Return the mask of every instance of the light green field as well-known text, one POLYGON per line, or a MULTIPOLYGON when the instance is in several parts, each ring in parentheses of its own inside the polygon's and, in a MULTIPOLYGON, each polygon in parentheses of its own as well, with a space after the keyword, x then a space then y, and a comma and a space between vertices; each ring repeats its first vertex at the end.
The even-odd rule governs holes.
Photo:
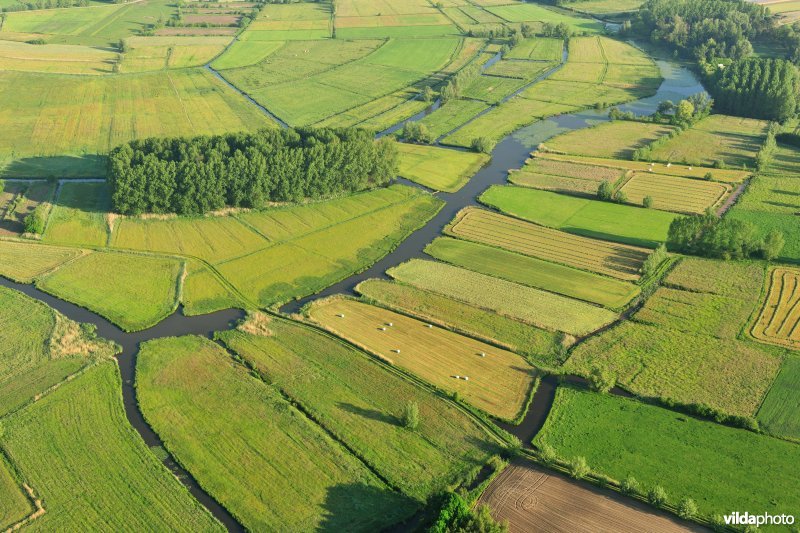
POLYGON ((641 396, 665 398, 685 404, 704 405, 725 413, 753 417, 781 367, 781 350, 752 341, 739 340, 739 334, 758 305, 764 276, 764 265, 756 263, 727 262, 686 258, 668 274, 665 282, 632 318, 578 346, 565 365, 567 369, 587 375, 595 368, 603 370, 614 377, 625 388, 641 396))
POLYGON ((62 267, 39 281, 36 286, 49 293, 87 308, 107 318, 127 331, 142 330, 155 324, 175 310, 181 264, 178 260, 142 255, 105 252, 95 252, 84 256, 62 267))
POLYGON ((381 529, 406 517, 417 507, 412 500, 393 492, 342 446, 288 402, 274 389, 251 375, 245 367, 235 363, 226 351, 211 341, 198 337, 180 337, 149 341, 142 346, 137 363, 137 396, 146 418, 163 439, 166 446, 212 496, 223 504, 246 527, 253 530, 282 529, 297 531, 324 529, 356 531, 381 529))
POLYGON ((480 197, 481 202, 509 214, 546 226, 585 236, 640 246, 653 247, 666 240, 670 223, 678 215, 667 212, 574 197, 551 192, 512 186, 493 186, 480 197))
POLYGON ((471 100, 459 100, 461 99, 448 102, 434 112, 420 120, 419 122, 427 127, 434 138, 440 137, 461 126, 481 112, 489 108, 488 103, 471 100))
POLYGON ((52 270, 68 261, 81 255, 81 250, 51 246, 45 246, 33 243, 25 243, 0 240, 0 275, 18 282, 29 283, 38 277, 52 270))
POLYGON ((548 22, 554 24, 565 23, 571 27, 576 32, 599 33, 603 30, 602 24, 598 21, 592 19, 575 17, 563 14, 546 8, 540 5, 534 4, 517 4, 487 7, 486 10, 509 22, 548 22))
POLYGON ((621 308, 639 293, 638 287, 632 284, 519 254, 491 246, 448 238, 438 238, 425 248, 427 253, 437 259, 480 273, 582 300, 611 308, 621 308))
POLYGON ((450 192, 455 192, 465 185, 474 174, 489 161, 489 156, 485 154, 450 150, 429 146, 398 143, 398 148, 400 152, 400 164, 399 175, 410 180, 421 184, 434 190, 450 192))
POLYGON ((792 472, 792 465, 800 461, 800 445, 743 430, 727 427, 628 399, 559 387, 554 406, 542 430, 535 439, 536 445, 549 444, 564 458, 585 457, 591 469, 620 481, 631 475, 638 481, 644 493, 657 484, 665 490, 669 503, 676 505, 683 497, 690 497, 697 505, 700 516, 724 515, 735 509, 757 508, 770 509, 770 513, 789 513, 800 506, 800 496, 795 489, 796 479, 792 472))
POLYGON ((110 209, 109 187, 104 183, 65 183, 61 185, 55 205, 47 224, 43 242, 63 244, 95 246, 105 246, 108 240, 108 224, 105 217, 110 209))
POLYGON ((316 301, 306 310, 309 317, 330 331, 391 363, 407 370, 448 393, 456 393, 472 405, 495 417, 506 420, 514 420, 521 416, 535 378, 535 370, 518 355, 471 338, 437 327, 426 327, 426 323, 386 309, 345 298, 335 297, 316 301))
POLYGON ((642 4, 642 0, 577 0, 566 5, 571 9, 594 15, 605 15, 632 12, 638 10, 642 4))
POLYGON ((209 268, 196 261, 190 261, 183 287, 182 300, 183 307, 182 312, 189 316, 209 313, 220 310, 240 307, 244 305, 240 299, 232 294, 228 288, 214 275, 209 268))
POLYGON ((581 129, 566 133, 549 140, 545 143, 547 150, 569 154, 594 157, 630 159, 635 149, 642 147, 674 130, 673 127, 660 124, 625 121, 611 121, 589 128, 581 129))
POLYGON ((405 284, 380 280, 366 280, 356 287, 357 292, 365 297, 367 301, 375 301, 386 307, 429 321, 465 334, 507 347, 511 350, 542 362, 546 365, 554 366, 562 362, 551 358, 555 337, 553 333, 504 316, 482 310, 459 301, 405 284))
POLYGON ((107 361, 91 367, 82 375, 60 387, 33 404, 2 420, 4 431, 0 440, 10 460, 43 502, 46 512, 31 525, 40 530, 121 530, 224 531, 222 527, 156 458, 129 424, 123 411, 119 371, 115 362, 107 361))
POLYGON ((485 75, 481 75, 461 91, 463 96, 470 99, 481 100, 489 104, 496 104, 516 91, 526 84, 525 80, 517 78, 485 75))
POLYGON ((575 335, 585 335, 613 321, 617 315, 605 309, 565 297, 446 264, 415 259, 388 270, 388 274, 395 279, 463 302, 547 329, 561 331, 575 335))
POLYGON ((285 44, 281 41, 273 41, 269 42, 255 41, 237 40, 218 58, 212 64, 213 68, 220 70, 245 67, 256 64, 260 62, 285 44))
POLYGON ((508 59, 525 59, 543 61, 561 61, 564 44, 563 40, 552 38, 532 37, 522 41, 517 46, 513 47, 509 53, 503 56, 508 59))
POLYGON ((757 420, 766 430, 773 434, 796 439, 800 439, 800 393, 800 357, 787 356, 779 374, 769 391, 757 413, 757 420))
POLYGON ((127 73, 143 72, 171 68, 183 68, 203 66, 223 52, 231 41, 231 37, 221 36, 155 36, 151 37, 133 37, 126 39, 127 50, 124 55, 120 67, 120 72, 127 73))
POLYGON ((326 428, 338 435, 407 495, 422 501, 446 487, 455 484, 465 474, 487 460, 495 445, 469 417, 434 395, 379 367, 363 353, 310 328, 279 320, 267 323, 271 336, 250 335, 240 331, 225 332, 220 335, 226 345, 271 379, 280 390, 298 402, 326 428), (415 431, 409 431, 401 425, 402 409, 406 402, 413 399, 419 405, 421 423, 415 431))
POLYGON ((0 458, 0 527, 9 528, 14 524, 21 521, 33 512, 34 508, 23 489, 12 474, 9 466, 1 455, 0 458))
POLYGON ((109 74, 113 72, 113 66, 117 61, 118 55, 111 51, 86 46, 64 45, 36 45, 20 42, 0 41, 0 70, 27 71, 45 73, 76 74, 92 75, 109 74))

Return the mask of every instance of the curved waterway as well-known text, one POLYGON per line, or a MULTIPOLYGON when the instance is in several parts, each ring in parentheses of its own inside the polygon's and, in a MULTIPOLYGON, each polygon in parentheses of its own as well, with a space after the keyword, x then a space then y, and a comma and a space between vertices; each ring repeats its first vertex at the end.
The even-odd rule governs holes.
MULTIPOLYGON (((353 294, 356 284, 370 278, 385 278, 387 269, 414 258, 424 258, 424 247, 441 234, 442 229, 461 209, 478 204, 477 199, 488 187, 497 184, 505 184, 508 170, 520 167, 537 145, 560 133, 585 128, 608 120, 607 111, 591 111, 561 115, 537 122, 512 133, 495 146, 490 163, 479 171, 462 189, 454 193, 435 193, 445 204, 440 212, 422 227, 413 233, 393 251, 363 272, 355 274, 311 296, 290 302, 280 309, 285 313, 295 312, 312 300, 336 294, 353 294)), ((97 314, 43 292, 32 285, 20 284, 0 277, 0 285, 20 291, 51 306, 72 320, 95 324, 98 335, 118 343, 123 349, 117 357, 121 373, 123 402, 127 419, 150 447, 163 447, 163 442, 146 422, 138 406, 134 387, 136 359, 140 343, 158 338, 191 334, 210 336, 214 332, 228 329, 245 314, 241 311, 232 309, 201 316, 187 317, 178 311, 152 328, 128 334, 97 314)), ((619 106, 622 110, 642 114, 652 114, 659 102, 667 99, 675 101, 705 90, 689 70, 666 61, 657 61, 664 81, 654 96, 619 106)), ((541 427, 550 409, 557 384, 556 378, 545 377, 535 395, 525 419, 519 426, 501 425, 527 444, 541 427)), ((230 513, 200 487, 196 480, 169 455, 163 462, 203 505, 231 531, 244 531, 242 527, 230 513)))

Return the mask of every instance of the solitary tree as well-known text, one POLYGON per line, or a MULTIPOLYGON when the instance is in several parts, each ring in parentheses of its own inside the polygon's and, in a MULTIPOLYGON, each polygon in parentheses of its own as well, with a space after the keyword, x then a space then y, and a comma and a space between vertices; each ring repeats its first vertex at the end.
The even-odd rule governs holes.
POLYGON ((422 96, 424 101, 429 104, 433 102, 435 94, 433 90, 432 90, 430 86, 425 86, 425 87, 422 92, 422 96))
POLYGON ((647 208, 651 208, 653 205, 653 197, 648 195, 643 198, 643 207, 647 208))
POLYGON ((610 201, 612 198, 614 193, 613 186, 610 181, 604 179, 599 186, 597 193, 598 199, 605 201, 610 201))
POLYGON ((479 137, 472 140, 471 147, 473 151, 481 153, 490 154, 494 148, 495 144, 490 138, 484 137, 479 137))

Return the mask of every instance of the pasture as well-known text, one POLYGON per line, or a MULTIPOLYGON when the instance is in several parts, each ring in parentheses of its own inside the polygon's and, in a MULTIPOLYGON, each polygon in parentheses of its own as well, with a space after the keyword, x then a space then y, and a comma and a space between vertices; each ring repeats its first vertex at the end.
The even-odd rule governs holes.
POLYGON ((189 261, 187 272, 183 286, 182 298, 181 302, 183 306, 182 312, 189 316, 209 313, 220 310, 240 307, 244 305, 240 299, 232 294, 228 288, 215 276, 209 268, 196 261, 189 261))
POLYGON ((109 229, 107 219, 107 214, 110 209, 109 187, 104 183, 62 183, 59 189, 54 207, 47 223, 43 241, 49 243, 91 246, 105 246, 109 238, 109 229))
POLYGON ((450 150, 429 146, 397 143, 400 154, 400 162, 399 175, 436 191, 455 192, 465 185, 474 174, 489 161, 489 156, 485 154, 450 150))
POLYGON ((269 336, 248 334, 241 331, 224 332, 219 335, 225 345, 270 379, 281 391, 314 415, 316 421, 345 441, 349 447, 409 496, 421 502, 446 487, 454 485, 467 473, 487 461, 496 445, 468 416, 430 392, 377 365, 371 357, 323 333, 305 326, 273 318, 267 325, 270 332, 269 336), (402 425, 403 408, 408 400, 417 401, 420 413, 420 425, 411 432, 402 425))
POLYGON ((448 393, 456 393, 470 404, 499 419, 513 420, 520 416, 534 382, 535 372, 520 356, 507 351, 435 326, 428 328, 425 322, 379 307, 343 298, 334 298, 313 303, 307 312, 309 317, 330 331, 395 365, 405 369, 448 393))
POLYGON ((665 283, 631 319, 577 347, 564 367, 587 376, 595 367, 613 375, 619 384, 632 392, 643 396, 664 398, 683 403, 705 405, 722 412, 742 416, 754 416, 782 364, 779 350, 738 338, 759 299, 764 272, 763 265, 756 263, 738 263, 686 258, 668 274, 665 283))
POLYGON ((0 240, 0 275, 18 282, 29 283, 41 276, 55 269, 65 263, 81 255, 81 250, 70 248, 0 240))
POLYGON ((536 445, 549 444, 562 457, 569 459, 583 455, 593 470, 619 481, 633 475, 645 492, 658 484, 665 490, 669 502, 676 505, 684 496, 693 499, 697 505, 700 516, 711 517, 728 513, 733 509, 750 507, 780 510, 796 509, 800 504, 800 495, 794 490, 796 479, 790 466, 800 460, 800 446, 770 437, 701 420, 633 400, 602 394, 590 393, 562 387, 557 390, 555 403, 542 430, 535 439, 536 445))
POLYGON ((20 485, 12 474, 9 467, 4 459, 0 458, 0 527, 9 528, 16 523, 21 521, 30 515, 34 512, 34 508, 24 490, 20 485))
POLYGON ((755 164, 755 157, 764 140, 768 123, 764 121, 723 115, 711 115, 652 151, 651 158, 660 161, 678 161, 690 164, 711 167, 717 162, 721 162, 728 166, 742 168, 753 168, 755 164))
POLYGON ((533 37, 523 40, 508 53, 504 57, 508 59, 523 59, 541 61, 557 61, 561 60, 564 47, 564 41, 555 38, 533 37))
POLYGON ((619 190, 626 194, 628 203, 642 205, 644 198, 649 197, 653 200, 652 208, 668 211, 691 214, 703 214, 707 209, 719 206, 731 191, 730 186, 721 183, 688 179, 684 178, 646 173, 635 173, 619 190))
POLYGON ((122 529, 167 529, 177 531, 221 531, 225 530, 156 458, 129 424, 124 414, 120 392, 121 382, 116 362, 106 361, 90 367, 87 371, 23 409, 3 419, 2 445, 11 462, 43 501, 46 512, 35 520, 33 527, 49 530, 122 529))
POLYGON ((461 126, 485 110, 489 108, 489 104, 480 101, 460 99, 448 102, 434 112, 421 119, 419 122, 427 127, 434 138, 439 138, 461 126))
POLYGON ((231 37, 219 36, 165 36, 137 37, 126 38, 126 49, 120 67, 120 72, 130 73, 173 68, 183 68, 203 66, 223 52, 231 41, 231 37))
POLYGON ((792 438, 796 440, 800 439, 800 393, 800 358, 793 356, 787 356, 777 377, 770 387, 769 391, 759 409, 756 417, 761 427, 770 433, 779 436, 792 438))
POLYGON ((325 527, 350 530, 371 530, 395 523, 414 512, 414 502, 390 490, 361 462, 271 387, 252 375, 244 366, 237 364, 223 348, 206 338, 190 336, 152 340, 142 345, 137 362, 137 395, 145 417, 163 439, 166 447, 192 474, 212 496, 220 502, 246 527, 253 529, 287 528, 296 531, 325 527))
POLYGON ((154 325, 177 309, 177 293, 182 264, 178 260, 145 255, 108 252, 95 252, 80 257, 37 281, 37 286, 48 293, 85 307, 107 318, 128 332, 140 330, 154 325))
POLYGON ((567 232, 588 237, 623 243, 639 247, 654 247, 665 241, 670 223, 677 215, 670 213, 558 194, 553 192, 510 186, 493 186, 480 196, 480 201, 503 212, 545 226, 560 229, 567 232))
POLYGON ((65 45, 37 45, 19 42, 5 41, 0 41, 0 70, 37 72, 41 73, 66 74, 99 75, 112 73, 114 66, 118 61, 118 54, 111 51, 87 46, 65 45))
POLYGON ((508 22, 514 23, 523 22, 548 22, 552 24, 566 23, 574 31, 580 33, 584 32, 589 33, 601 33, 603 28, 601 23, 593 19, 567 15, 536 4, 525 4, 516 3, 509 5, 490 6, 485 9, 508 22))
POLYGON ((259 63, 283 46, 285 42, 279 41, 272 41, 268 42, 244 40, 236 40, 229 46, 223 54, 212 62, 212 67, 217 70, 222 70, 240 68, 250 66, 259 63))
POLYGON ((369 302, 376 302, 382 306, 399 312, 405 313, 463 334, 497 344, 545 365, 554 366, 561 363, 552 359, 552 350, 556 340, 556 334, 504 316, 485 311, 456 300, 406 284, 375 279, 362 282, 355 289, 369 302))
POLYGON ((594 15, 614 15, 622 13, 629 13, 638 10, 643 2, 640 0, 580 0, 569 3, 569 8, 577 11, 594 15))
POLYGON ((641 266, 649 253, 646 249, 606 242, 574 235, 482 209, 468 208, 458 214, 454 220, 444 230, 454 236, 520 253, 548 261, 629 281, 638 280, 641 266))
POLYGON ((752 336, 758 340, 795 349, 800 349, 800 270, 786 267, 776 267, 769 273, 768 290, 765 302, 757 319, 751 330, 752 336))
POLYGON ((390 276, 399 281, 461 301, 465 303, 546 329, 565 332, 577 336, 586 335, 613 321, 618 316, 611 311, 569 298, 446 264, 414 259, 386 271, 390 276))
POLYGON ((611 308, 622 308, 640 292, 635 285, 562 265, 507 251, 501 248, 448 238, 438 238, 425 248, 426 253, 439 260, 480 273, 499 278, 611 308))
POLYGON ((675 130, 672 126, 659 124, 629 121, 611 121, 602 123, 593 127, 575 130, 558 136, 545 142, 546 150, 560 153, 593 157, 625 159, 630 159, 635 149, 640 148, 661 137, 675 130))

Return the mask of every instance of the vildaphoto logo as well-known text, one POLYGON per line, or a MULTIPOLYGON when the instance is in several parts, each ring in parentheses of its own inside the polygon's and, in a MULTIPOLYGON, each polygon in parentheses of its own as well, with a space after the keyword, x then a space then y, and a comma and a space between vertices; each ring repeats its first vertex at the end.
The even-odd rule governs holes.
POLYGON ((783 514, 771 515, 767 513, 757 514, 734 512, 723 517, 726 525, 753 525, 757 526, 770 525, 793 525, 795 522, 795 517, 792 515, 783 514))

